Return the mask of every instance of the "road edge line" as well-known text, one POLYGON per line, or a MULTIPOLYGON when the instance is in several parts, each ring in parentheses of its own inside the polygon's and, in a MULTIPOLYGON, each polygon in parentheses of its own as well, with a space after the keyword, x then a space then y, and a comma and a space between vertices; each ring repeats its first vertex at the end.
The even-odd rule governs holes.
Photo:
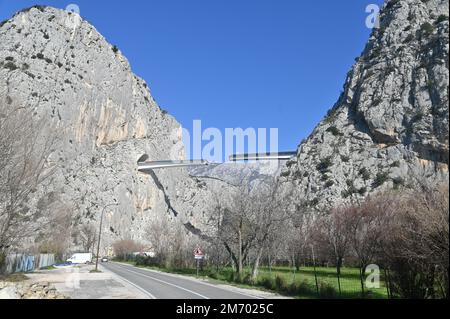
POLYGON ((149 296, 150 299, 157 299, 154 295, 147 291, 143 288, 119 275, 106 268, 101 266, 103 268, 109 271, 114 274, 114 275, 118 277, 118 279, 122 280, 127 283, 131 285, 146 295, 149 296))
MULTIPOLYGON (((125 270, 130 272, 133 273, 138 274, 145 277, 162 283, 167 285, 172 286, 179 289, 183 290, 192 294, 194 294, 204 299, 210 299, 210 298, 201 294, 186 288, 179 286, 175 284, 170 283, 160 279, 155 278, 151 276, 148 276, 144 274, 138 272, 132 271, 134 270, 125 269, 125 270)), ((124 269, 123 267, 121 268, 124 269)))
MULTIPOLYGON (((266 298, 258 296, 248 294, 236 291, 233 291, 235 290, 224 287, 223 287, 206 282, 203 281, 199 279, 193 278, 192 277, 169 273, 156 270, 139 267, 124 263, 116 262, 114 263, 120 264, 124 266, 128 266, 139 269, 148 271, 149 272, 157 273, 170 276, 176 278, 180 278, 192 281, 201 284, 212 287, 217 289, 221 289, 227 291, 249 297, 262 300, 265 300, 266 298)), ((220 285, 228 285, 224 283, 220 285)), ((241 289, 243 288, 236 287, 235 288, 241 289)))

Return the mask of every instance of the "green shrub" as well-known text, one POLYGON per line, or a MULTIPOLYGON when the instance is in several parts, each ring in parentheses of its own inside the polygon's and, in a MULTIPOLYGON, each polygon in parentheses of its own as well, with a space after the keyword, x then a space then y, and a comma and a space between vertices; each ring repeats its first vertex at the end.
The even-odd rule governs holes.
POLYGON ((325 120, 326 122, 330 122, 333 118, 335 118, 337 112, 337 108, 334 108, 333 106, 333 108, 327 111, 327 116, 326 114, 325 120))
POLYGON ((359 173, 363 179, 365 181, 369 180, 371 176, 369 171, 368 171, 366 167, 362 167, 359 171, 359 173))
POLYGON ((403 42, 404 43, 408 43, 412 41, 413 39, 414 41, 414 36, 413 34, 409 34, 405 39, 403 42))
POLYGON ((332 286, 326 283, 320 282, 319 285, 319 292, 320 298, 327 299, 331 299, 336 298, 337 294, 336 289, 332 286))
POLYGON ((212 271, 207 274, 208 277, 213 279, 217 279, 219 278, 218 273, 212 271))
POLYGON ((288 286, 285 279, 284 278, 280 276, 276 276, 275 281, 275 287, 277 291, 282 292, 287 292, 288 290, 288 286))
POLYGON ((350 158, 349 156, 342 155, 341 158, 342 161, 346 163, 349 162, 350 158))
POLYGON ((379 172, 376 176, 375 181, 374 179, 373 186, 374 188, 382 186, 388 179, 389 174, 385 172, 379 172))
POLYGON ((10 61, 8 62, 2 66, 6 69, 9 69, 11 71, 17 70, 19 68, 12 62, 10 61))
POLYGON ((388 10, 394 7, 399 1, 400 0, 392 0, 386 4, 385 9, 386 10, 388 10))
POLYGON ((158 267, 162 267, 163 265, 162 260, 159 259, 161 258, 155 257, 151 257, 138 255, 131 259, 135 262, 136 267, 137 266, 141 266, 158 267))
POLYGON ((229 273, 228 277, 228 281, 231 282, 241 283, 242 282, 242 278, 241 277, 238 273, 232 272, 230 273, 229 273))
POLYGON ((330 180, 329 180, 325 183, 325 187, 328 188, 334 185, 334 181, 330 180))
POLYGON ((436 23, 438 24, 445 21, 448 21, 449 17, 443 14, 441 15, 437 18, 436 23))
POLYGON ((116 54, 117 54, 119 50, 117 46, 115 44, 112 48, 112 51, 116 54))
POLYGON ((263 277, 258 281, 258 285, 270 290, 275 290, 276 288, 274 279, 270 277, 263 277))
POLYGON ((433 33, 435 29, 433 25, 432 25, 428 22, 426 22, 421 25, 420 29, 424 35, 429 35, 433 33))
POLYGON ((253 285, 255 283, 252 278, 251 274, 247 274, 242 278, 241 283, 248 285, 253 285))
POLYGON ((321 173, 326 173, 330 167, 331 167, 333 163, 332 162, 331 157, 327 157, 323 159, 322 159, 316 167, 318 171, 323 172, 321 173))
POLYGON ((341 136, 343 135, 336 126, 330 126, 326 131, 331 133, 335 136, 341 136))
POLYGON ((363 187, 359 189, 358 192, 360 195, 363 195, 367 193, 367 188, 365 187, 363 187))
POLYGON ((312 207, 313 207, 319 204, 319 199, 317 198, 315 198, 310 201, 309 202, 309 206, 312 207))
POLYGON ((287 287, 287 291, 286 291, 288 295, 294 296, 298 294, 298 287, 296 283, 294 282, 292 283, 287 287))
POLYGON ((291 296, 316 296, 316 291, 314 287, 310 285, 307 281, 304 280, 300 282, 294 282, 287 286, 285 293, 291 296))

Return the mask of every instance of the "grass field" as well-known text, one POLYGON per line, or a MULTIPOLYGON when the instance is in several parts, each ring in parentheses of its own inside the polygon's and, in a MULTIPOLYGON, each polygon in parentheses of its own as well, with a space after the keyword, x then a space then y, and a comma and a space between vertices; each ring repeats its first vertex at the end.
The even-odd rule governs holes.
MULTIPOLYGON (((318 283, 325 283, 336 290, 336 297, 347 298, 361 298, 361 286, 359 272, 358 268, 342 268, 340 277, 341 293, 340 295, 336 269, 331 267, 316 267, 316 272, 318 283)), ((285 267, 276 267, 270 272, 268 268, 261 268, 259 276, 262 277, 268 277, 279 276, 285 279, 286 282, 290 283, 295 282, 299 284, 303 282, 311 286, 316 290, 314 271, 313 267, 301 267, 299 271, 295 273, 292 269, 285 267)), ((387 291, 382 278, 381 277, 380 289, 374 289, 366 290, 366 298, 387 298, 387 291)))
MULTIPOLYGON (((359 271, 357 268, 342 268, 340 277, 341 289, 341 293, 339 293, 336 269, 332 267, 316 267, 316 272, 319 289, 318 295, 316 283, 313 267, 301 267, 299 271, 295 271, 291 268, 285 267, 274 267, 270 270, 266 267, 261 267, 259 273, 257 281, 253 284, 244 278, 249 277, 250 270, 246 269, 243 276, 244 280, 237 280, 233 275, 234 273, 232 268, 224 268, 217 271, 211 268, 206 268, 198 274, 200 277, 207 278, 218 282, 231 284, 247 288, 254 288, 272 291, 298 298, 362 298, 359 271)), ((379 289, 365 289, 365 293, 364 298, 369 298, 382 299, 388 297, 386 288, 382 275, 379 289)), ((170 269, 155 267, 147 267, 149 268, 161 271, 192 276, 196 276, 196 268, 180 269, 170 269)))

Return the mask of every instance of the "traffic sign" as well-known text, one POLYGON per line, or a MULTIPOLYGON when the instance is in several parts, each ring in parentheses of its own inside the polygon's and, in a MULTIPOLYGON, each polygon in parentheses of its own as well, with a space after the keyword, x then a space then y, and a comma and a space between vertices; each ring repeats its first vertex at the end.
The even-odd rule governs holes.
POLYGON ((203 260, 204 256, 204 254, 200 248, 201 247, 197 247, 194 251, 194 257, 196 261, 197 271, 197 278, 199 274, 199 266, 200 260, 203 260))
POLYGON ((200 256, 202 256, 203 258, 204 254, 200 248, 201 247, 197 247, 194 251, 194 255, 195 257, 200 256))

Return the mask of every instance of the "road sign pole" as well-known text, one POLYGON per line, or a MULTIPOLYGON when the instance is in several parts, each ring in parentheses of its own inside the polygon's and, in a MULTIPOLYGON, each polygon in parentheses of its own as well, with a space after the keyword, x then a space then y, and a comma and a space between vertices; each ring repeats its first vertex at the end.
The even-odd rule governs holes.
POLYGON ((199 259, 196 259, 197 274, 197 278, 199 275, 199 259))

